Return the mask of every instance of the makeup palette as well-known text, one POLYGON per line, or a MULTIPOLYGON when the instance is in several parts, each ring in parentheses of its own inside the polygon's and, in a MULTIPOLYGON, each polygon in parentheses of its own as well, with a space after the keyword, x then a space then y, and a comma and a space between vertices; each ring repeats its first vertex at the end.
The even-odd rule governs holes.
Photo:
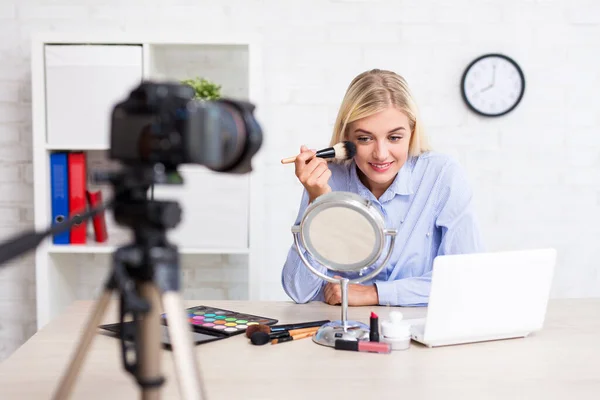
MULTIPOLYGON (((226 338, 245 332, 248 327, 254 325, 275 325, 279 320, 244 313, 201 305, 186 309, 188 319, 192 333, 192 340, 196 345, 226 338)), ((122 327, 120 323, 103 325, 98 327, 108 331, 118 337, 122 328, 125 340, 133 340, 136 336, 136 326, 134 322, 125 322, 122 327)), ((171 344, 166 325, 168 321, 166 314, 162 314, 161 317, 163 324, 161 327, 161 342, 169 349, 171 344)))
MULTIPOLYGON (((279 320, 244 313, 201 305, 186 309, 188 316, 188 320, 194 331, 198 332, 215 334, 221 336, 230 336, 242 333, 250 326, 255 325, 275 325, 279 320)), ((162 318, 166 321, 166 315, 162 314, 162 318)))
MULTIPOLYGON (((137 335, 137 328, 135 322, 124 322, 122 326, 120 323, 101 325, 100 328, 112 333, 113 336, 120 337, 121 330, 123 330, 123 336, 126 341, 134 341, 137 335)), ((219 336, 192 331, 191 334, 193 343, 197 345, 203 343, 219 340, 228 337, 223 335, 219 336)), ((161 336, 160 336, 162 344, 168 349, 170 349, 172 344, 170 338, 167 326, 161 324, 161 336)))

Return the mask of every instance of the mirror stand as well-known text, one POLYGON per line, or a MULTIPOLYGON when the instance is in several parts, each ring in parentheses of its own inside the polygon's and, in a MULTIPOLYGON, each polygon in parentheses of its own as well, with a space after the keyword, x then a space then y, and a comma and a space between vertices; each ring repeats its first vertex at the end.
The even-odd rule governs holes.
POLYGON ((348 289, 349 279, 342 278, 338 280, 341 287, 341 320, 333 321, 322 326, 313 338, 313 341, 322 345, 334 347, 336 339, 353 340, 368 340, 370 329, 366 324, 356 321, 348 321, 348 289))
MULTIPOLYGON (((370 329, 368 325, 357 321, 349 321, 347 316, 348 312, 348 283, 360 283, 373 277, 380 272, 383 267, 389 261, 395 241, 396 231, 392 229, 384 229, 383 234, 390 237, 390 241, 386 257, 379 267, 367 275, 351 280, 347 278, 333 278, 321 272, 314 267, 306 257, 301 249, 299 241, 300 231, 300 226, 293 226, 292 231, 296 248, 300 258, 310 271, 324 280, 333 283, 339 283, 341 286, 341 320, 333 321, 321 326, 313 338, 313 342, 327 346, 334 347, 336 339, 353 340, 368 340, 370 329)), ((324 264, 319 263, 327 268, 324 264)))

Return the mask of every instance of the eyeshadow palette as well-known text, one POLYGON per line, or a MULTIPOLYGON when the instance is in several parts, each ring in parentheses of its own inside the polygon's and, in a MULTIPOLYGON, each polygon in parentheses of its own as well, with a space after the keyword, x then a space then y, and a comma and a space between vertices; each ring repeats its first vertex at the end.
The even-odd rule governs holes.
MULTIPOLYGON (((101 325, 100 328, 112 333, 114 337, 119 337, 121 329, 123 329, 124 335, 124 339, 128 341, 133 341, 136 336, 136 326, 134 322, 125 322, 121 327, 120 323, 101 325)), ((226 338, 226 336, 218 336, 192 331, 192 341, 196 345, 226 338)), ((161 342, 167 349, 171 348, 170 336, 166 325, 161 325, 161 342)))
MULTIPOLYGON (((268 325, 275 325, 279 320, 259 316, 206 306, 198 306, 186 309, 191 330, 193 331, 192 338, 196 345, 226 338, 244 332, 250 326, 259 324, 268 325)), ((125 322, 123 325, 125 340, 133 340, 136 334, 136 328, 134 322, 125 322)), ((161 342, 169 349, 171 344, 166 325, 167 321, 166 314, 161 315, 164 324, 161 328, 161 342)), ((120 334, 121 324, 117 323, 98 326, 100 328, 110 332, 117 337, 120 334)))
MULTIPOLYGON (((194 331, 210 333, 221 335, 230 336, 244 332, 249 326, 261 324, 264 325, 272 325, 277 324, 278 320, 266 317, 259 316, 206 306, 197 306, 186 309, 188 315, 188 319, 194 331)), ((161 316, 166 323, 167 319, 165 313, 161 316)))

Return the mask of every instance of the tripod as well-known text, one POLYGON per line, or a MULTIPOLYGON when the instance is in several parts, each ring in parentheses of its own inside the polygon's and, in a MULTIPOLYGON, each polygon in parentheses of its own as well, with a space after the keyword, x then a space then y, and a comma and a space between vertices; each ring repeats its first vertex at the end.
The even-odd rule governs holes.
POLYGON ((119 248, 113 254, 113 269, 105 283, 103 292, 98 300, 81 336, 74 355, 54 395, 54 399, 65 399, 69 396, 99 325, 106 311, 113 291, 118 291, 120 295, 120 331, 123 362, 125 370, 134 376, 144 400, 154 400, 160 398, 160 387, 165 382, 160 372, 161 346, 161 304, 167 316, 167 327, 170 338, 180 393, 183 399, 201 399, 205 398, 199 383, 199 369, 193 353, 193 347, 188 320, 179 291, 179 258, 177 248, 166 240, 166 230, 174 227, 181 221, 181 209, 176 202, 147 200, 146 194, 154 179, 154 172, 146 169, 132 169, 125 173, 111 175, 109 179, 115 187, 114 214, 117 223, 131 227, 134 234, 134 242, 119 248), (130 317, 136 325, 136 336, 133 344, 126 341, 123 327, 126 317, 130 317))

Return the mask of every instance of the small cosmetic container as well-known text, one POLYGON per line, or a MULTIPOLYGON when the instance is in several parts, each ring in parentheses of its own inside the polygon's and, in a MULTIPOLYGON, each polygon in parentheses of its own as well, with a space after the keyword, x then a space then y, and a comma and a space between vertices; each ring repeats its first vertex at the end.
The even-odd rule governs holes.
POLYGON ((389 315, 389 320, 381 322, 382 342, 390 344, 392 350, 407 350, 410 346, 411 336, 410 331, 411 325, 405 321, 403 321, 403 316, 401 312, 397 311, 392 311, 389 315))

